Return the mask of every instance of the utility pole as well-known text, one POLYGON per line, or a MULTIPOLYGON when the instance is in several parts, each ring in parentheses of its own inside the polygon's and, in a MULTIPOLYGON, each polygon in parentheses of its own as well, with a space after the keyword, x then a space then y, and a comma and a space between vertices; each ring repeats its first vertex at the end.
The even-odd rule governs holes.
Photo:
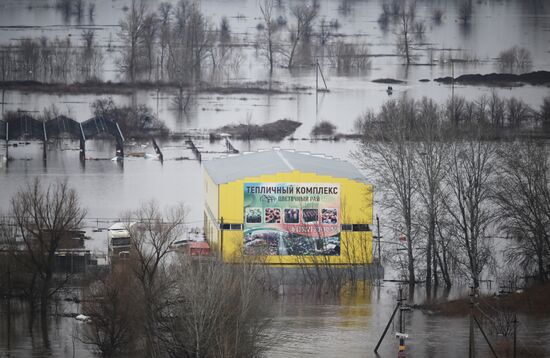
POLYGON ((397 302, 393 312, 374 350, 375 353, 377 353, 378 349, 382 342, 398 310, 399 310, 399 332, 397 332, 397 336, 400 341, 399 352, 404 352, 405 348, 405 344, 404 339, 406 338, 406 334, 402 333, 403 327, 402 312, 401 307, 402 309, 402 302, 405 301, 402 294, 402 287, 400 286, 399 288, 397 302))
POLYGON ((378 349, 382 342, 395 316, 395 315, 400 308, 401 302, 399 298, 396 305, 388 322, 374 350, 375 353, 377 353, 378 349))
POLYGON ((405 339, 407 336, 404 332, 403 311, 403 307, 402 302, 406 300, 403 296, 402 292, 402 288, 400 285, 399 290, 399 296, 398 300, 399 308, 399 330, 398 334, 399 342, 399 350, 398 357, 404 356, 405 354, 405 350, 406 346, 405 343, 405 339))
POLYGON ((381 243, 380 228, 380 224, 378 215, 376 216, 377 226, 377 232, 378 250, 378 255, 379 263, 381 266, 381 243))
POLYGON ((220 251, 222 262, 223 260, 223 253, 224 235, 224 221, 223 217, 221 217, 220 226, 220 251))

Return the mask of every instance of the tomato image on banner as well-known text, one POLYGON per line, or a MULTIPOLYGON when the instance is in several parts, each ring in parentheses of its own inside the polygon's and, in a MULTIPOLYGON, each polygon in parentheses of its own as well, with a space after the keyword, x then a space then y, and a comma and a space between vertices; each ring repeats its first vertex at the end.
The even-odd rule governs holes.
POLYGON ((248 255, 340 255, 340 233, 341 229, 340 216, 340 184, 324 183, 244 183, 244 253, 248 255))

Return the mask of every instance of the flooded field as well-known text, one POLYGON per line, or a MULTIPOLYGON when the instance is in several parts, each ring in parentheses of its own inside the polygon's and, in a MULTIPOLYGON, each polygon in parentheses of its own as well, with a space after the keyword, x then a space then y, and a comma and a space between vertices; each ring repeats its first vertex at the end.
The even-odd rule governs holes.
MULTIPOLYGON (((397 25, 379 21, 384 1, 319 0, 319 19, 338 21, 332 38, 368 46, 370 65, 360 70, 343 71, 336 69, 324 47, 312 48, 311 62, 289 70, 278 65, 271 76, 257 48, 260 15, 257 0, 206 0, 198 3, 206 18, 217 27, 224 15, 228 18, 233 42, 241 54, 238 64, 222 74, 204 74, 204 80, 220 86, 240 86, 247 83, 273 83, 288 90, 276 94, 191 92, 188 110, 184 112, 173 109, 177 89, 146 90, 137 88, 130 94, 61 94, 12 89, 2 89, 1 112, 23 110, 35 115, 51 107, 81 122, 93 116, 90 103, 99 98, 111 97, 119 105, 145 104, 172 132, 202 134, 225 125, 242 123, 263 124, 286 118, 303 123, 292 136, 279 142, 230 140, 240 152, 277 147, 325 154, 356 163, 350 154, 359 147, 356 140, 325 141, 311 139, 311 130, 319 121, 327 120, 336 125, 337 133, 354 134, 356 119, 368 110, 376 111, 390 98, 430 98, 441 104, 455 96, 473 100, 496 93, 502 98, 517 97, 536 110, 550 94, 548 86, 525 85, 509 87, 482 85, 453 85, 434 82, 436 78, 454 75, 500 72, 496 59, 500 52, 514 46, 524 46, 532 56, 531 71, 550 70, 550 4, 544 0, 476 1, 471 21, 463 24, 458 18, 459 0, 420 0, 416 2, 416 18, 424 24, 424 35, 415 44, 416 62, 408 67, 396 50, 397 25), (319 60, 330 92, 316 92, 316 71, 313 60, 319 60), (391 84, 394 92, 387 94, 388 84, 372 82, 381 78, 397 79, 403 83, 391 84), (433 12, 439 8, 443 13, 441 22, 433 21, 433 12)), ((79 162, 78 141, 64 140, 48 145, 46 164, 42 160, 42 145, 37 142, 14 141, 18 147, 9 147, 10 162, 0 161, 0 213, 9 210, 11 198, 23 184, 39 177, 45 184, 65 179, 76 190, 88 212, 84 228, 91 239, 86 241, 86 248, 104 254, 107 250, 107 236, 102 230, 118 220, 122 214, 151 198, 166 206, 183 202, 188 210, 186 219, 189 229, 203 226, 202 166, 184 140, 169 139, 159 142, 165 161, 128 157, 123 162, 111 161, 115 153, 114 141, 88 140, 86 156, 94 160, 79 162)), ((266 357, 361 357, 370 356, 394 307, 397 288, 392 282, 378 286, 365 286, 355 290, 345 289, 340 296, 296 294, 280 295, 272 304, 273 321, 268 333, 271 343, 266 357)), ((121 44, 119 22, 128 11, 129 0, 95 0, 94 16, 65 14, 57 8, 55 0, 0 0, 0 45, 13 45, 23 38, 68 38, 79 44, 82 30, 93 29, 105 60, 101 81, 124 81, 117 64, 121 44)), ((45 323, 30 319, 23 303, 0 304, 0 356, 93 357, 92 348, 73 337, 81 323, 67 317, 56 317, 45 323)), ((448 318, 414 310, 405 314, 409 357, 465 357, 468 349, 468 318, 448 318)), ((521 316, 518 332, 520 346, 536 345, 550 353, 550 320, 521 316)), ((207 160, 226 153, 224 144, 203 139, 196 142, 207 160)), ((155 153, 150 142, 127 138, 125 152, 155 153)), ((390 334, 381 348, 380 357, 396 356, 397 340, 390 334)), ((291 22, 290 8, 298 1, 277 1, 275 13, 291 22)), ((477 344, 479 356, 491 356, 480 335, 477 344)), ((426 291, 420 286, 414 296, 414 303, 423 303, 426 291)), ((79 304, 64 304, 62 311, 79 312, 79 304)), ((449 297, 465 295, 465 288, 454 288, 449 297)), ((157 9, 161 1, 146 1, 149 9, 157 9)), ((395 278, 396 274, 388 268, 386 278, 395 278)), ((4 143, 0 143, 0 160, 5 151, 4 143)), ((375 196, 375 210, 382 198, 375 196)))

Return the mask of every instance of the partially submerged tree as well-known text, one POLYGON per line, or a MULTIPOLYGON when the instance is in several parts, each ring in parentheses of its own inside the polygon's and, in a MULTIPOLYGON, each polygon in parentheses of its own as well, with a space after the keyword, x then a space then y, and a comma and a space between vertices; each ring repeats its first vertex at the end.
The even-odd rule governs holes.
POLYGON ((543 281, 548 279, 550 267, 550 175, 549 150, 545 144, 528 141, 508 144, 500 153, 499 184, 495 191, 495 201, 499 208, 498 213, 502 230, 512 239, 514 243, 507 252, 507 257, 511 262, 520 263, 528 276, 534 274, 538 279, 543 281))
POLYGON ((415 2, 407 3, 409 2, 404 2, 399 9, 397 20, 398 21, 397 40, 397 49, 399 54, 404 57, 407 65, 411 64, 413 60, 414 41, 413 37, 415 33, 415 2))
POLYGON ((405 242, 406 254, 405 265, 409 284, 414 285, 416 278, 415 231, 413 226, 415 207, 415 199, 417 195, 418 184, 414 177, 416 162, 416 145, 412 140, 416 117, 415 101, 404 98, 398 101, 394 100, 385 103, 379 115, 374 119, 379 123, 371 123, 360 149, 355 156, 364 168, 376 168, 377 185, 384 188, 384 207, 395 215, 394 232, 396 236, 403 236, 405 242))
POLYGON ((267 346, 265 331, 269 322, 266 300, 269 300, 262 277, 261 266, 245 262, 229 265, 217 260, 206 260, 198 264, 184 257, 172 268, 171 274, 175 279, 172 304, 165 306, 163 318, 160 322, 163 328, 162 345, 169 357, 259 357, 267 346))
POLYGON ((104 357, 117 356, 128 351, 138 339, 140 322, 143 317, 143 313, 140 309, 140 303, 136 294, 138 288, 130 270, 126 267, 116 267, 106 278, 92 284, 83 303, 83 310, 92 320, 84 326, 82 334, 84 343, 95 345, 104 357))
POLYGON ((490 243, 491 238, 490 225, 494 223, 495 217, 494 210, 490 207, 491 192, 493 188, 496 153, 495 147, 493 143, 482 141, 474 130, 469 139, 456 141, 451 145, 450 155, 451 159, 448 174, 445 181, 449 192, 448 196, 444 203, 450 218, 450 223, 454 230, 461 251, 461 255, 464 259, 461 263, 467 272, 474 287, 479 287, 482 272, 492 259, 490 243))
POLYGON ((544 100, 540 110, 538 114, 538 118, 542 125, 542 129, 546 132, 550 132, 550 97, 546 97, 544 100))
POLYGON ((120 26, 121 30, 119 34, 124 45, 122 49, 122 58, 120 64, 121 69, 129 77, 130 81, 134 82, 140 70, 140 50, 146 30, 147 7, 145 1, 132 0, 128 13, 124 19, 120 21, 120 26))
POLYGON ((273 15, 274 5, 274 0, 263 0, 259 2, 259 6, 263 22, 263 29, 261 29, 261 36, 259 44, 262 54, 266 59, 269 64, 270 73, 272 73, 275 62, 275 55, 279 49, 277 40, 276 39, 277 24, 273 15))
POLYGON ((421 224, 422 230, 426 235, 426 285, 430 286, 433 278, 436 285, 438 284, 437 266, 441 267, 446 287, 451 285, 450 277, 446 272, 446 263, 444 259, 445 252, 442 252, 446 247, 438 248, 438 225, 442 224, 444 193, 442 183, 447 173, 449 156, 448 143, 444 140, 445 132, 437 105, 431 100, 423 99, 420 105, 416 130, 418 137, 415 171, 415 177, 418 188, 419 197, 423 205, 421 224))
POLYGON ((501 71, 514 73, 517 72, 525 72, 530 70, 532 66, 532 57, 530 52, 527 48, 516 46, 514 46, 506 50, 500 52, 497 60, 501 71))
POLYGON ((458 17, 463 23, 464 24, 468 24, 472 16, 473 12, 473 7, 472 0, 462 0, 459 2, 458 9, 458 17))
POLYGON ((64 240, 70 239, 71 234, 80 229, 86 214, 86 210, 82 208, 76 191, 68 186, 67 182, 59 182, 45 186, 37 179, 32 184, 28 184, 12 198, 11 207, 24 249, 25 262, 31 272, 35 273, 36 283, 38 287, 42 313, 46 313, 48 300, 67 283, 68 276, 59 280, 54 280, 55 266, 55 258, 58 249, 64 240))
POLYGON ((157 342, 156 337, 158 317, 158 313, 162 308, 162 302, 165 298, 171 281, 167 277, 165 271, 167 267, 166 257, 170 250, 171 245, 183 234, 186 212, 185 208, 181 205, 162 210, 154 200, 144 204, 137 210, 128 214, 126 221, 126 225, 131 237, 131 268, 139 286, 142 298, 144 317, 144 329, 146 340, 146 347, 149 354, 153 354, 156 350, 157 342))
POLYGON ((304 3, 302 4, 296 5, 291 9, 291 13, 295 20, 295 24, 291 27, 290 34, 290 48, 289 52, 285 54, 288 58, 288 63, 287 67, 290 69, 293 67, 296 53, 297 46, 311 31, 312 25, 318 14, 318 9, 314 4, 304 3))

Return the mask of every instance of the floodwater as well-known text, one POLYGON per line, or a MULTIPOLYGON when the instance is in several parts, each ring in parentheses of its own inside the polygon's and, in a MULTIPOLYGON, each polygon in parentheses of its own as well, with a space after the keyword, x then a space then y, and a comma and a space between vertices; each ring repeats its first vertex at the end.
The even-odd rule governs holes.
MULTIPOLYGON (((349 153, 358 147, 355 141, 310 141, 310 130, 319 120, 330 120, 341 133, 352 133, 354 121, 367 110, 377 110, 388 97, 385 85, 371 82, 378 78, 396 78, 406 83, 394 85, 393 97, 405 95, 415 98, 426 96, 440 103, 449 99, 453 90, 450 85, 418 81, 456 74, 498 72, 495 59, 500 51, 516 45, 526 47, 532 54, 534 70, 550 70, 550 4, 544 0, 474 1, 474 16, 468 26, 457 21, 458 0, 417 0, 417 17, 426 24, 426 34, 417 51, 420 63, 425 63, 431 48, 437 60, 442 53, 446 58, 476 57, 476 62, 451 66, 440 62, 430 66, 404 66, 401 59, 395 56, 395 35, 391 25, 386 31, 377 22, 383 0, 351 1, 320 0, 320 14, 328 20, 337 19, 341 26, 338 31, 346 41, 368 44, 372 56, 370 68, 361 72, 339 73, 324 56, 319 58, 330 92, 315 94, 315 71, 308 66, 291 71, 276 67, 272 79, 288 88, 295 85, 311 87, 302 92, 271 95, 194 93, 187 113, 179 113, 170 107, 175 93, 168 91, 137 91, 132 95, 112 95, 119 104, 145 104, 175 132, 199 132, 229 124, 250 122, 261 125, 284 117, 304 123, 293 136, 298 140, 268 141, 231 141, 238 150, 247 151, 276 146, 321 153, 352 161, 349 153), (442 25, 432 23, 431 12, 437 8, 445 10, 442 25)), ((202 169, 182 140, 160 142, 165 162, 140 158, 126 158, 123 163, 110 161, 116 151, 112 142, 99 140, 87 142, 87 156, 95 159, 81 163, 78 158, 78 143, 68 140, 48 145, 47 162, 43 164, 41 144, 19 142, 19 146, 8 148, 14 161, 7 163, 0 160, 0 211, 9 211, 9 200, 23 184, 37 177, 48 183, 64 178, 77 190, 84 206, 88 209, 86 246, 101 254, 107 250, 105 233, 92 230, 108 227, 126 211, 136 208, 141 202, 153 199, 166 206, 182 202, 188 207, 188 228, 202 226, 202 169)), ((393 309, 396 286, 386 282, 382 287, 348 290, 337 298, 296 295, 282 296, 273 305, 274 319, 270 334, 272 345, 267 355, 271 357, 336 356, 369 357, 393 309)), ((102 47, 121 44, 116 32, 129 0, 97 0, 95 19, 66 17, 55 8, 55 0, 32 1, 4 0, 0 2, 0 44, 14 43, 24 37, 71 37, 76 43, 84 28, 93 28, 102 47)), ((69 318, 57 318, 43 324, 30 320, 24 306, 13 303, 9 309, 3 301, 0 306, 0 357, 45 356, 83 357, 92 356, 91 348, 72 338, 81 324, 69 318)), ((269 80, 265 66, 253 47, 259 15, 256 0, 209 0, 200 2, 201 8, 212 23, 218 24, 222 16, 228 16, 235 42, 242 44, 245 57, 240 67, 219 81, 221 85, 269 80)), ((467 350, 468 321, 464 318, 444 318, 414 311, 406 315, 409 357, 465 357, 467 350)), ((2 91, 2 112, 19 109, 37 112, 54 105, 63 113, 83 122, 91 116, 90 103, 99 97, 94 95, 63 95, 13 91, 2 91)), ((454 86, 454 94, 471 100, 496 91, 502 97, 518 97, 536 109, 550 93, 549 87, 527 86, 495 89, 487 86, 454 86)), ((520 317, 520 344, 540 345, 549 351, 550 320, 520 317)), ((104 80, 120 80, 116 69, 116 52, 106 52, 104 80)), ((379 352, 382 357, 397 355, 393 326, 379 352)), ((198 141, 207 158, 222 155, 223 144, 198 141)), ((128 140, 126 151, 154 153, 150 143, 128 140)), ((276 13, 288 16, 289 5, 298 1, 283 1, 276 13)), ((480 352, 489 352, 480 339, 477 345, 480 352)), ((63 307, 70 312, 79 312, 77 305, 63 307)), ((420 288, 414 302, 422 302, 423 296, 420 288)), ((149 8, 156 8, 160 1, 148 1, 149 8)), ((0 144, 1 158, 5 148, 0 144)))
MULTIPOLYGON (((397 287, 394 283, 385 283, 381 286, 358 285, 355 289, 344 288, 339 296, 308 294, 292 294, 281 296, 271 303, 270 311, 273 318, 268 334, 269 347, 266 357, 375 357, 374 349, 395 307, 397 287)), ((85 324, 69 317, 53 316, 44 321, 37 317, 31 317, 26 304, 13 300, 9 303, 3 299, 0 306, 0 357, 94 357, 93 347, 87 345, 79 339, 85 324)), ((403 312, 404 333, 408 334, 407 344, 407 357, 424 358, 448 357, 461 358, 468 355, 468 318, 436 316, 417 310, 403 312)), ((545 349, 547 353, 550 347, 547 341, 550 320, 523 316, 518 316, 518 350, 524 351, 545 349)), ((378 351, 379 357, 396 357, 399 343, 395 337, 399 322, 396 317, 378 351)), ((476 337, 476 351, 478 357, 489 357, 491 352, 478 331, 476 337)), ((57 313, 68 313, 79 312, 80 304, 70 304, 63 302, 57 313)), ((425 293, 424 288, 418 288, 413 299, 405 303, 423 302, 425 293)), ((451 291, 447 297, 452 298, 464 293, 451 291)), ((489 336, 494 345, 499 338, 489 336)), ((446 293, 439 291, 436 296, 440 297, 446 293)))

